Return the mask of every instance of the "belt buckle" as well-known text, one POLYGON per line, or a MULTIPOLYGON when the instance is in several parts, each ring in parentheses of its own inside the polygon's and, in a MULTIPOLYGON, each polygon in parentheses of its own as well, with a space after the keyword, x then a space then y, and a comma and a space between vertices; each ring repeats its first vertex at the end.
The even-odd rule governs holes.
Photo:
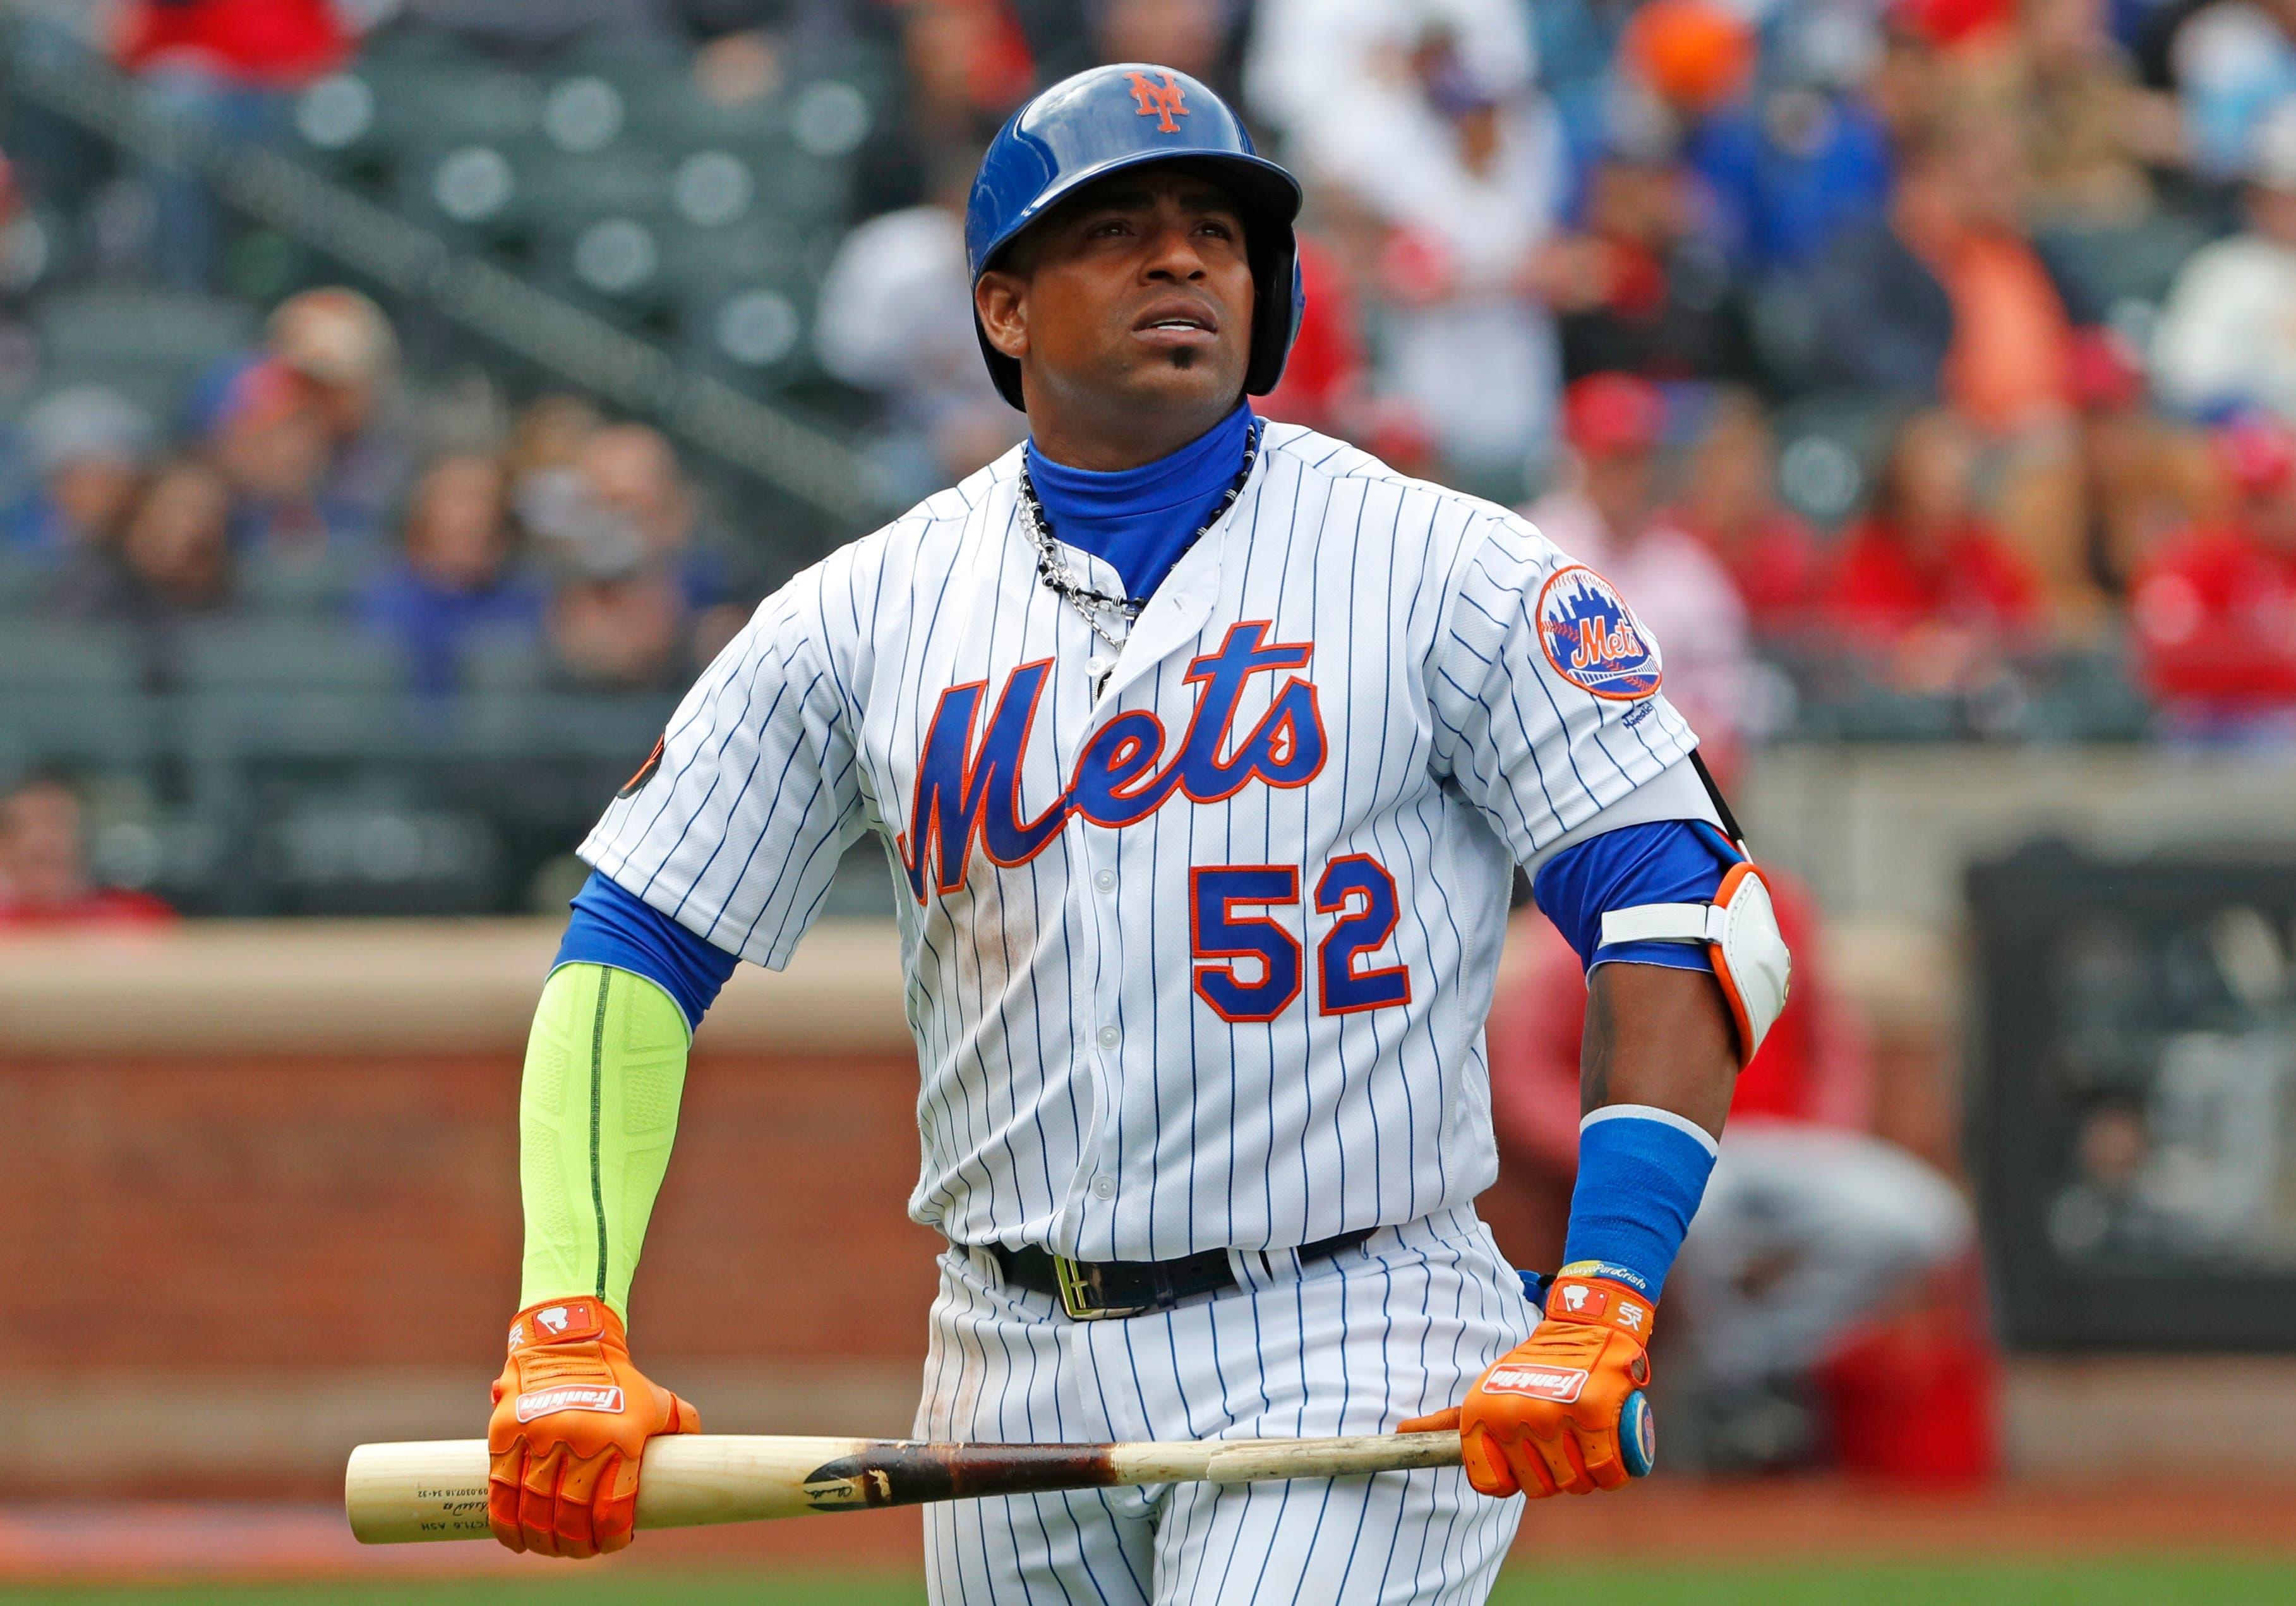
POLYGON ((1127 1318, 1145 1313, 1152 1305, 1113 1306, 1100 1303, 1097 1270, 1064 1256, 1052 1255, 1063 1311, 1071 1320, 1080 1322, 1127 1318))

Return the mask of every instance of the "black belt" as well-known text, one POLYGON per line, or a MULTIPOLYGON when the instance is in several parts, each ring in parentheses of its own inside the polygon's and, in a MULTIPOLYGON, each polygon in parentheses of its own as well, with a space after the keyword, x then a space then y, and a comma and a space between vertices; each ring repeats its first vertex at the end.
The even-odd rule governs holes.
MULTIPOLYGON (((1120 1318, 1170 1309, 1189 1297, 1233 1290, 1239 1286, 1226 1249, 1211 1249, 1169 1260, 1080 1262, 1056 1256, 1036 1245, 1015 1248, 988 1245, 1006 1283, 1060 1299, 1066 1314, 1078 1321, 1120 1318)), ((1367 1240, 1377 1229, 1368 1228, 1339 1234, 1300 1247, 1295 1253, 1301 1264, 1319 1261, 1367 1240)))

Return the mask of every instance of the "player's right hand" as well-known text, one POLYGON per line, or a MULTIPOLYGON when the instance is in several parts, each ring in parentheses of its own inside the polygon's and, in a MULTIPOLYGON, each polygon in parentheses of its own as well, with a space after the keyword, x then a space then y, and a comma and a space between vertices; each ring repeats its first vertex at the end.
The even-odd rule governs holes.
POLYGON ((498 1541, 513 1551, 581 1559, 620 1549, 632 1541, 642 1454, 647 1439, 660 1434, 699 1431, 699 1417, 691 1404, 645 1378, 632 1363, 621 1321, 602 1299, 580 1297, 544 1302, 521 1312, 512 1323, 505 1369, 491 1388, 495 1408, 489 1423, 488 1524, 498 1541))

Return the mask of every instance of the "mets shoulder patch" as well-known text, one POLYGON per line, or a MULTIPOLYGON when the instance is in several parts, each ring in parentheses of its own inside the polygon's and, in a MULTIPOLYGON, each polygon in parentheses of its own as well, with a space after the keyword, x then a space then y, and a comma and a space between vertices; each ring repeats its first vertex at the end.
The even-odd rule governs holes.
POLYGON ((1539 638, 1550 664, 1567 682, 1593 696, 1610 700, 1629 701, 1648 697, 1660 688, 1662 671, 1659 650, 1611 583, 1585 564, 1571 564, 1557 570, 1542 586, 1537 604, 1539 638))

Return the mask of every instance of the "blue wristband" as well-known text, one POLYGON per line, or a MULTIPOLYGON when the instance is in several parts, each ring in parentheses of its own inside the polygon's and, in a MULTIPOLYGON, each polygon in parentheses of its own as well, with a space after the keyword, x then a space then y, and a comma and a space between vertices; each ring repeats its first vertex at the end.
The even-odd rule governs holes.
POLYGON ((1618 1280, 1656 1302, 1701 1200, 1718 1150, 1713 1138, 1685 1117, 1651 1107, 1621 1104, 1595 1110, 1582 1123, 1578 1169, 1564 1247, 1565 1272, 1618 1280))

